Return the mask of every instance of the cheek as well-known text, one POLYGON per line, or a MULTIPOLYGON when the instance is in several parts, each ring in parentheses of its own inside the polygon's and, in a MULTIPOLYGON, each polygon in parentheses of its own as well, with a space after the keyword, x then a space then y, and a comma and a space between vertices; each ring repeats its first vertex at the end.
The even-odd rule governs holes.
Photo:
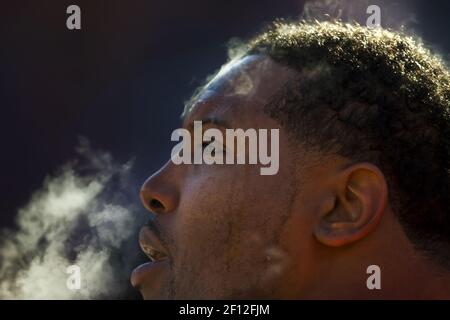
POLYGON ((178 251, 190 252, 193 260, 199 258, 193 255, 206 255, 211 254, 216 251, 227 242, 227 230, 233 217, 234 206, 238 207, 241 201, 235 187, 229 180, 231 176, 221 175, 208 176, 206 175, 198 175, 187 180, 180 199, 179 208, 176 213, 174 229, 174 240, 178 251))
POLYGON ((248 240, 261 241, 273 241, 280 223, 289 212, 290 196, 290 189, 286 178, 281 174, 273 176, 260 176, 257 166, 241 165, 234 166, 210 167, 204 167, 186 180, 181 195, 179 207, 176 214, 175 234, 178 245, 188 244, 194 241, 208 241, 201 246, 207 249, 211 240, 219 241, 223 244, 236 239, 241 241, 244 245, 248 244, 248 240))
POLYGON ((227 251, 230 246, 230 240, 233 216, 237 213, 234 206, 239 207, 240 200, 229 182, 225 184, 226 176, 216 175, 212 177, 197 175, 189 180, 189 184, 185 185, 177 212, 175 214, 173 235, 174 239, 173 248, 175 285, 180 296, 184 295, 191 297, 196 294, 203 294, 211 297, 221 296, 227 286, 226 281, 228 255, 227 251))
MULTIPOLYGON (((274 247, 284 215, 288 214, 289 200, 289 192, 286 180, 280 176, 261 176, 256 166, 234 166, 226 168, 222 167, 208 172, 199 172, 185 180, 185 184, 182 190, 179 207, 174 218, 174 262, 176 266, 177 279, 183 279, 183 283, 194 278, 202 283, 213 283, 220 288, 235 291, 237 286, 255 287, 268 264, 266 258, 277 247, 274 247)), ((197 281, 189 281, 191 287, 193 282, 197 281)))

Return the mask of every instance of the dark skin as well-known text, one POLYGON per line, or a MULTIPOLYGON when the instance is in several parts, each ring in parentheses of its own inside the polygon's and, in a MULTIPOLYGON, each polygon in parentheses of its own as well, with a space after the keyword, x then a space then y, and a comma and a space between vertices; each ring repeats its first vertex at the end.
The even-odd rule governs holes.
POLYGON ((132 283, 139 288, 146 299, 216 299, 267 298, 292 299, 450 298, 450 275, 414 250, 390 206, 385 175, 375 165, 368 163, 357 163, 337 155, 326 155, 308 150, 289 138, 288 132, 262 110, 264 106, 286 81, 296 75, 294 71, 277 63, 265 56, 248 56, 230 63, 207 85, 185 117, 183 127, 189 129, 194 120, 215 119, 204 128, 280 129, 280 163, 278 174, 266 176, 260 175, 260 165, 175 165, 170 160, 144 183, 141 192, 142 203, 154 214, 158 237, 141 232, 141 239, 156 238, 168 257, 160 261, 149 265, 133 275, 132 283), (381 267, 382 290, 368 290, 366 286, 366 268, 373 263, 381 267))

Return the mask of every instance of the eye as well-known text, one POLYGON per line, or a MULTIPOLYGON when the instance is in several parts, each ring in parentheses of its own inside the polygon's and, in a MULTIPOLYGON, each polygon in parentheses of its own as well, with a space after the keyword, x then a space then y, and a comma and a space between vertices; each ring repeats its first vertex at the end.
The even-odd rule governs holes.
POLYGON ((209 140, 211 141, 206 141, 202 142, 202 150, 203 150, 208 146, 214 146, 214 150, 211 152, 211 156, 215 156, 216 154, 216 152, 222 153, 225 155, 227 151, 223 143, 218 140, 214 139, 216 138, 212 136, 209 140))
MULTIPOLYGON (((213 139, 209 142, 203 142, 202 145, 202 150, 203 150, 209 145, 213 143, 214 143, 214 139, 213 139)), ((211 152, 211 156, 215 156, 216 149, 213 149, 215 150, 211 152)))
POLYGON ((204 149, 209 145, 212 143, 210 142, 203 142, 202 145, 202 149, 204 149))
POLYGON ((213 145, 217 146, 217 143, 215 143, 215 137, 213 136, 211 137, 206 137, 208 138, 207 141, 202 141, 202 149, 204 149, 209 145, 213 145))

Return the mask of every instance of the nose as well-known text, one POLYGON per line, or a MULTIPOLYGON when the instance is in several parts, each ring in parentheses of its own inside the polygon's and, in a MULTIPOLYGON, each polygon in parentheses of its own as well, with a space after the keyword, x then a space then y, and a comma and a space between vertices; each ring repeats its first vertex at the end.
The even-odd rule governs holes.
POLYGON ((141 187, 140 194, 141 201, 146 209, 156 214, 160 214, 169 213, 175 210, 178 204, 178 200, 179 198, 176 186, 175 177, 171 177, 168 171, 170 171, 170 165, 168 162, 166 165, 147 179, 141 187))

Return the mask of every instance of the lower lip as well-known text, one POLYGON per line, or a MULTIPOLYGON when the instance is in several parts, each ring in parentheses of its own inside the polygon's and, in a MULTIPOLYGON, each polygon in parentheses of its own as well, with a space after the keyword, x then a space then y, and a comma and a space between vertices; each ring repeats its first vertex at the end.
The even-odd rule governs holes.
POLYGON ((166 270, 168 265, 168 259, 158 261, 150 262, 141 265, 134 269, 131 275, 131 282, 132 286, 138 289, 142 287, 145 283, 145 286, 151 286, 156 284, 156 282, 162 281, 164 270, 166 270))

